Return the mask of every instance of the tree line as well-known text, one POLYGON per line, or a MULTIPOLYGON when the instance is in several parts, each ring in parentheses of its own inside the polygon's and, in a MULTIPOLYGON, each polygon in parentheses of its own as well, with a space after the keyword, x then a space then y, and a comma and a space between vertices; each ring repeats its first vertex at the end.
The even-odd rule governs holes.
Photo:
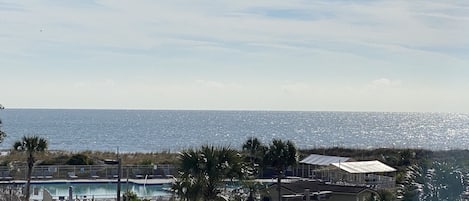
POLYGON ((255 179, 259 177, 266 168, 271 168, 275 172, 277 180, 277 189, 278 197, 281 198, 280 188, 281 184, 281 180, 285 175, 285 170, 290 166, 297 164, 297 150, 294 144, 290 141, 284 141, 279 139, 275 139, 268 145, 264 145, 256 138, 252 137, 243 144, 241 153, 235 149, 230 148, 205 145, 197 149, 190 149, 182 151, 179 156, 179 172, 173 185, 172 189, 179 199, 187 201, 210 200, 223 200, 220 190, 224 187, 225 180, 235 180, 243 183, 246 188, 249 189, 246 200, 254 200, 253 194, 256 190, 255 179))

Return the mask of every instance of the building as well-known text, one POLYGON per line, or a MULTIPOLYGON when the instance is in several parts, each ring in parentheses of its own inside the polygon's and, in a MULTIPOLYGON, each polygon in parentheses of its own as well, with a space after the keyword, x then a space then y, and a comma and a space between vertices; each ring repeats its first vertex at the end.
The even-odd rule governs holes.
POLYGON ((372 161, 353 161, 353 159, 346 157, 331 156, 312 154, 302 160, 301 160, 295 175, 302 178, 307 178, 319 180, 334 184, 347 185, 357 185, 368 186, 374 189, 386 189, 395 187, 395 175, 396 169, 376 160, 372 161))
POLYGON ((372 161, 363 161, 351 162, 333 163, 326 168, 320 169, 315 171, 315 174, 322 175, 329 182, 337 184, 356 185, 364 185, 369 186, 375 189, 384 189, 393 188, 395 185, 395 175, 396 169, 389 166, 376 160, 372 161))
MULTIPOLYGON (((315 180, 301 180, 296 182, 288 183, 282 183, 281 188, 282 201, 299 201, 308 200, 315 201, 313 200, 334 201, 365 201, 372 197, 379 197, 378 193, 372 189, 368 187, 364 186, 350 186, 344 185, 330 184, 323 182, 315 180), (309 200, 304 196, 309 193, 309 200)), ((269 200, 274 201, 278 201, 278 197, 277 184, 271 184, 265 191, 266 196, 269 200)))
POLYGON ((331 156, 315 154, 311 154, 299 162, 299 166, 297 167, 296 176, 304 178, 312 178, 321 179, 320 175, 316 175, 314 174, 314 170, 322 168, 329 166, 333 163, 340 163, 344 162, 351 161, 351 159, 347 157, 331 156))

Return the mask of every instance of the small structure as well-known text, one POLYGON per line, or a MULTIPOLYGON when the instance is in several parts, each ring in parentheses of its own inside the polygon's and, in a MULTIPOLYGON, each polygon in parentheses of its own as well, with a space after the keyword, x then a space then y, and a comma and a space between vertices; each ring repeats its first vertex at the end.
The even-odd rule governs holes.
MULTIPOLYGON (((349 186, 343 185, 329 184, 315 180, 300 180, 300 181, 289 183, 283 183, 281 186, 282 201, 297 201, 308 200, 315 201, 313 200, 330 201, 341 201, 348 200, 352 201, 359 200, 366 200, 371 197, 375 197, 379 196, 377 192, 365 186, 349 186), (307 198, 306 195, 310 195, 307 198)), ((267 197, 272 201, 278 201, 278 197, 277 184, 273 184, 265 190, 267 197)))
POLYGON ((395 181, 394 174, 397 170, 379 161, 375 160, 373 161, 344 162, 340 163, 333 163, 327 168, 320 170, 319 171, 326 175, 331 183, 353 185, 365 185, 370 186, 375 189, 380 189, 393 188, 395 185, 395 181))
POLYGON ((314 174, 314 170, 331 165, 333 163, 340 163, 350 161, 351 159, 347 157, 331 156, 315 154, 310 155, 299 162, 300 166, 298 166, 297 175, 295 175, 300 177, 307 178, 314 178, 321 179, 318 177, 319 176, 314 174))

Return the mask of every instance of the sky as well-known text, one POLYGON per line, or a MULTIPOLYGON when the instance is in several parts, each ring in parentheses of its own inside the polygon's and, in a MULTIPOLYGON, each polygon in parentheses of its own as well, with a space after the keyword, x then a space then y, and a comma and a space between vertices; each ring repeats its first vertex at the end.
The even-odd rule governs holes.
POLYGON ((194 1, 145 1, 97 0, 69 1, 55 0, 33 1, 0 0, 0 103, 7 108, 140 109, 245 110, 432 112, 469 112, 469 1, 401 1, 397 0, 357 1, 328 0, 322 1, 247 0, 227 1, 200 0, 194 1))

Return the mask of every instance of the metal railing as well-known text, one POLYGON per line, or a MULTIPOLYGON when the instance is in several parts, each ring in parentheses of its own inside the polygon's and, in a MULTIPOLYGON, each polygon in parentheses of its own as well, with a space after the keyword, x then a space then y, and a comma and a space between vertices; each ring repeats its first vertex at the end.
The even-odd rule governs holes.
MULTIPOLYGON (((118 174, 118 169, 117 165, 44 165, 40 166, 34 166, 31 179, 35 180, 82 179, 116 179, 118 174)), ((122 168, 121 178, 138 179, 170 178, 178 172, 173 165, 165 164, 160 164, 158 165, 123 165, 122 168)), ((17 180, 27 180, 27 167, 25 166, 14 167, 0 166, 0 181, 17 180)))

